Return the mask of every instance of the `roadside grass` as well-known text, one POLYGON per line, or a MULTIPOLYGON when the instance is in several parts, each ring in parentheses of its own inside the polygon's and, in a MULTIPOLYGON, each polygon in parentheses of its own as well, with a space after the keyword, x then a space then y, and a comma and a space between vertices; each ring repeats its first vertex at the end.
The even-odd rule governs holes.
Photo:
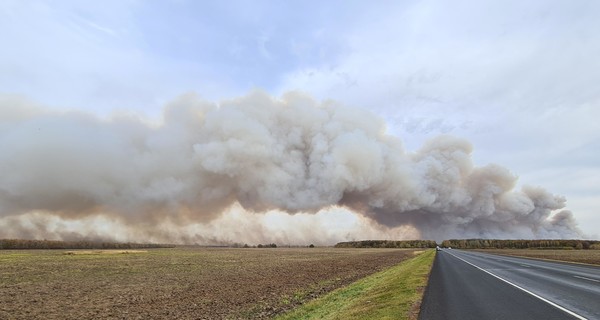
POLYGON ((435 255, 435 250, 428 250, 414 257, 395 266, 357 281, 350 285, 334 291, 322 297, 312 301, 277 318, 278 320, 317 319, 417 319, 419 307, 435 255))

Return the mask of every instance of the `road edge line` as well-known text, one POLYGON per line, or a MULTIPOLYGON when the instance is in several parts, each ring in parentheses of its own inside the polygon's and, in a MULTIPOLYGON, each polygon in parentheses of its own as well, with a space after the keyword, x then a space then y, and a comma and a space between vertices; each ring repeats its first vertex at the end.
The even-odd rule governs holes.
POLYGON ((588 320, 588 319, 580 315, 557 304, 530 291, 524 288, 490 272, 449 252, 445 249, 444 252, 449 254, 458 259, 486 273, 516 288, 521 290, 526 293, 545 302, 558 309, 569 314, 570 315, 575 317, 581 320, 588 320))
POLYGON ((574 275, 573 277, 586 280, 596 282, 600 282, 600 280, 598 280, 590 278, 580 276, 574 275))

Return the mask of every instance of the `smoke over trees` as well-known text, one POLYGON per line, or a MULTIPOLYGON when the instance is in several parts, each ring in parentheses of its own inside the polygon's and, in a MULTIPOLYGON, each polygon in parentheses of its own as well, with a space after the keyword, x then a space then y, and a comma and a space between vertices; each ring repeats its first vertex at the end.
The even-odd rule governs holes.
MULTIPOLYGON (((58 217, 62 224, 97 217, 116 222, 132 230, 143 229, 149 234, 160 234, 164 223, 182 227, 192 223, 206 224, 219 218, 229 208, 240 204, 246 211, 258 213, 274 210, 290 213, 315 213, 331 207, 347 208, 382 228, 409 227, 417 231, 420 238, 477 237, 581 238, 581 234, 571 213, 565 210, 565 199, 538 187, 525 187, 515 191, 517 177, 498 165, 475 166, 471 159, 472 146, 468 141, 448 136, 435 138, 413 153, 405 151, 399 138, 387 133, 384 121, 368 111, 344 106, 331 102, 317 102, 307 95, 291 92, 278 99, 261 92, 254 93, 217 104, 204 101, 193 95, 184 95, 165 107, 162 123, 149 124, 133 116, 116 116, 106 119, 76 112, 52 112, 13 98, 0 98, 0 220, 15 226, 10 236, 38 237, 47 220, 35 217, 58 217), (27 215, 29 222, 18 224, 18 219, 27 215)), ((247 232, 263 233, 259 224, 247 232)))
POLYGON ((37 240, 15 239, 0 239, 0 249, 5 249, 9 250, 18 249, 131 249, 154 248, 170 248, 175 247, 174 245, 164 244, 154 244, 132 243, 97 242, 89 241, 70 241, 37 240))
POLYGON ((338 243, 333 247, 340 248, 435 248, 437 245, 435 241, 429 240, 405 240, 401 241, 381 240, 361 240, 363 241, 358 241, 342 242, 338 243))

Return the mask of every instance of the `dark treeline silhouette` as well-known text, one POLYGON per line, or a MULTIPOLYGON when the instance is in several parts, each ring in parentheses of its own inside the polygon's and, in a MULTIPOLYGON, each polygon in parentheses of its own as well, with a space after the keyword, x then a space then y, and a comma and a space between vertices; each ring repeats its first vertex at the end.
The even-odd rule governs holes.
POLYGON ((170 248, 175 247, 175 245, 167 244, 155 244, 133 243, 130 242, 124 243, 93 241, 68 241, 46 240, 35 240, 13 239, 0 239, 0 250, 3 249, 129 249, 152 248, 170 248))
POLYGON ((487 239, 452 239, 450 240, 445 240, 441 243, 443 247, 449 247, 461 249, 545 249, 600 249, 600 241, 594 240, 575 240, 553 239, 531 240, 509 240, 487 239))
POLYGON ((261 248, 277 248, 277 245, 274 243, 270 243, 272 244, 260 244, 256 247, 261 248))
POLYGON ((436 242, 431 240, 404 240, 400 241, 386 240, 365 240, 361 241, 340 242, 335 245, 336 248, 436 248, 436 242))

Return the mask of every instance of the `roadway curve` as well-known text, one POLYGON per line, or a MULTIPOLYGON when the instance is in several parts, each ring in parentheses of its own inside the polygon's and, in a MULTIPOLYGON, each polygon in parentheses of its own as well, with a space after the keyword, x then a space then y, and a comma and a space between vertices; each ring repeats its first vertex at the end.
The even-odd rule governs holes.
POLYGON ((600 267, 504 256, 477 252, 449 249, 439 251, 433 265, 428 285, 421 308, 419 319, 423 320, 484 319, 600 319, 600 267))

